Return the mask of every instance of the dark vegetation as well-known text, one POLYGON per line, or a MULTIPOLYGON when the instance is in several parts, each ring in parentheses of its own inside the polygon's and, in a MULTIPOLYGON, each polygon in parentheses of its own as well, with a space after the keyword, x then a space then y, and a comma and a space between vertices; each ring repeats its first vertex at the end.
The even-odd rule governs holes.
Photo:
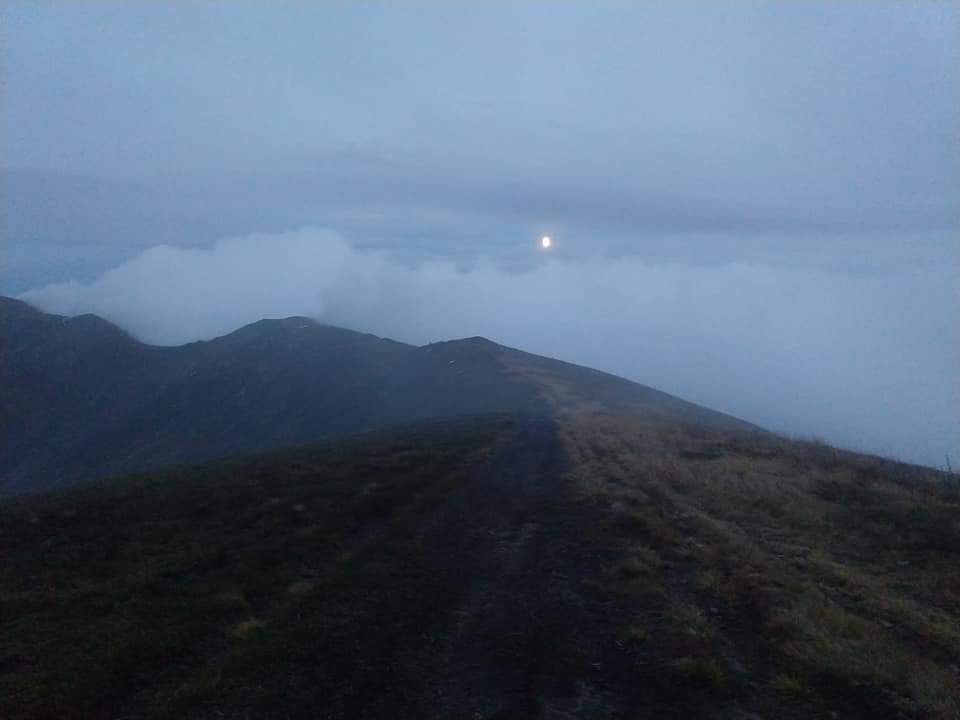
POLYGON ((960 693, 960 494, 953 478, 918 468, 777 438, 575 412, 560 419, 497 416, 429 424, 275 454, 92 483, 66 492, 9 499, 0 508, 0 716, 12 718, 172 718, 617 717, 956 718, 960 693))
POLYGON ((397 680, 387 661, 395 643, 417 638, 442 594, 423 564, 423 533, 438 508, 474 465, 491 453, 512 423, 494 419, 468 424, 429 425, 406 433, 371 435, 333 447, 306 448, 251 460, 173 469, 162 473, 96 483, 71 492, 9 501, 0 508, 0 718, 86 718, 206 716, 208 708, 231 708, 260 717, 350 717, 347 709, 390 702, 389 685, 397 680))

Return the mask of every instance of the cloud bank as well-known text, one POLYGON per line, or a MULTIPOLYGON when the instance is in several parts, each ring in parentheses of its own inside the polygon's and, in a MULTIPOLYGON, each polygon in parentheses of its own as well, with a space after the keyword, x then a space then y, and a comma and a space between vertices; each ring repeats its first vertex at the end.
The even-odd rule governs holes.
POLYGON ((218 336, 261 318, 305 315, 329 323, 415 343, 481 334, 508 345, 607 370, 786 433, 822 437, 840 445, 940 466, 947 452, 960 461, 960 386, 960 307, 953 266, 926 266, 860 275, 836 271, 741 263, 702 266, 654 264, 635 258, 565 260, 562 247, 524 272, 509 272, 486 260, 464 267, 447 261, 405 264, 384 253, 358 251, 335 232, 305 228, 297 232, 229 238, 206 248, 153 247, 87 284, 68 282, 27 291, 21 298, 47 311, 69 315, 92 312, 111 320, 148 343, 176 344, 218 336))

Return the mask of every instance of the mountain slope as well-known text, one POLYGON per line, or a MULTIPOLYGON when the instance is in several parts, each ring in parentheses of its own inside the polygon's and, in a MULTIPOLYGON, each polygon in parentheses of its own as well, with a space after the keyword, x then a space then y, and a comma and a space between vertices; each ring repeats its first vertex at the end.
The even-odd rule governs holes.
POLYGON ((498 416, 425 423, 287 451, 86 484, 60 493, 9 499, 0 504, 0 713, 12 720, 44 718, 438 718, 757 718, 954 719, 960 711, 960 572, 960 494, 954 479, 930 471, 780 438, 582 411, 555 422, 542 416, 498 416))
POLYGON ((589 409, 718 427, 754 429, 740 421, 614 376, 507 348, 480 338, 432 344, 420 348, 299 318, 260 321, 214 340, 173 347, 143 345, 106 321, 91 315, 67 318, 42 313, 17 300, 0 297, 0 418, 4 452, 0 459, 0 492, 37 491, 103 476, 292 445, 415 420, 496 412, 551 413, 589 409))

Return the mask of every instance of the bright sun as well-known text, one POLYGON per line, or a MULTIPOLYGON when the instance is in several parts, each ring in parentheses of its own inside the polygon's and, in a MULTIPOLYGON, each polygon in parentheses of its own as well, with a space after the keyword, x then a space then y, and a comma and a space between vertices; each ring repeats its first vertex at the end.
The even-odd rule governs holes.
POLYGON ((548 236, 543 236, 540 241, 540 245, 542 249, 549 250, 552 246, 552 239, 548 236))

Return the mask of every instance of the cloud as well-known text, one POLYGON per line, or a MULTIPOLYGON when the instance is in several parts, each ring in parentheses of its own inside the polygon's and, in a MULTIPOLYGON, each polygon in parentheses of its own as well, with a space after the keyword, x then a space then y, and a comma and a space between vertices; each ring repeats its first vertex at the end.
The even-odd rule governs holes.
POLYGON ((562 246, 523 272, 510 272, 485 259, 465 268, 444 260, 405 264, 384 253, 357 250, 335 232, 307 228, 296 232, 225 239, 208 248, 153 247, 86 284, 70 282, 33 289, 20 297, 45 310, 68 315, 90 312, 106 317, 148 343, 173 344, 214 337, 264 317, 309 316, 325 322, 416 343, 481 334, 506 344, 607 370, 788 433, 821 436, 841 445, 941 465, 945 452, 960 458, 960 395, 955 368, 960 367, 960 313, 953 266, 920 266, 858 275, 832 270, 738 263, 697 266, 647 262, 635 257, 571 260, 562 246))

